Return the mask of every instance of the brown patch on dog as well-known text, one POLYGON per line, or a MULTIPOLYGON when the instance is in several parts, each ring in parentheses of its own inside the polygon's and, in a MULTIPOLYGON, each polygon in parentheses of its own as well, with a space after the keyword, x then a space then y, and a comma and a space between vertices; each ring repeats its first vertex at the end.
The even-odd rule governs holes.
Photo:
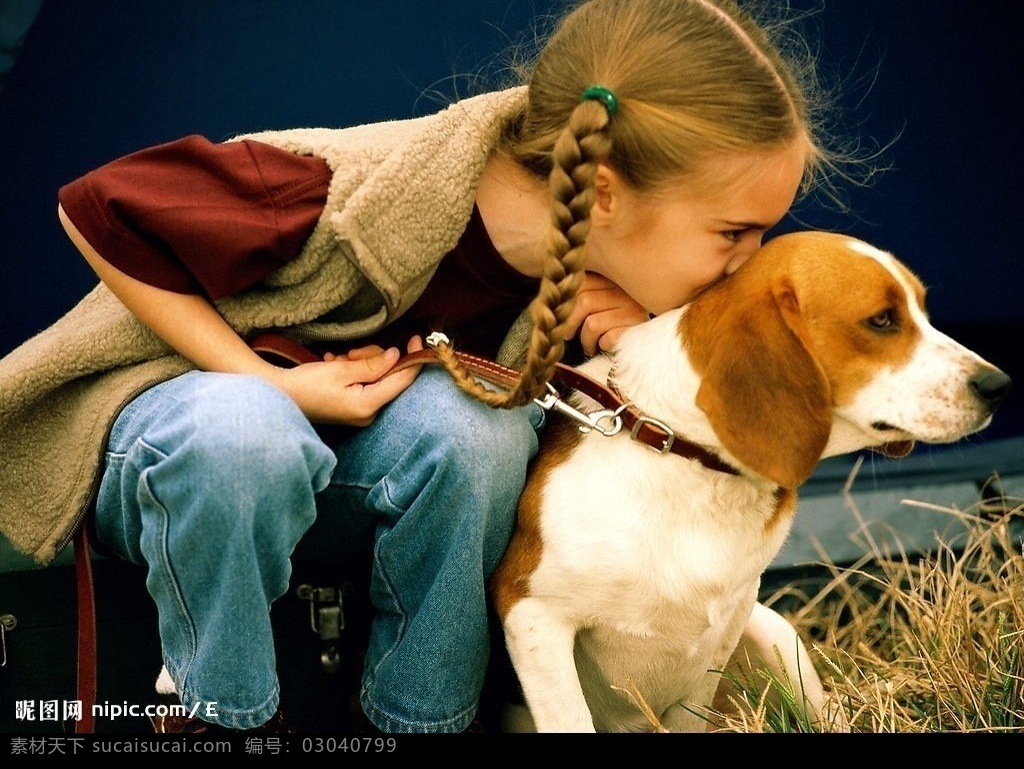
POLYGON ((765 523, 764 530, 766 536, 770 536, 772 531, 781 523, 785 523, 792 518, 796 511, 797 505, 797 494, 795 490, 791 488, 785 488, 780 486, 775 492, 776 506, 773 516, 765 523))
POLYGON ((542 489, 546 487, 546 476, 565 460, 582 438, 582 434, 575 423, 553 412, 545 429, 538 455, 529 468, 525 490, 519 501, 516 530, 503 559, 490 581, 491 594, 498 615, 503 619, 515 604, 529 593, 529 582, 539 563, 543 549, 541 527, 542 489))

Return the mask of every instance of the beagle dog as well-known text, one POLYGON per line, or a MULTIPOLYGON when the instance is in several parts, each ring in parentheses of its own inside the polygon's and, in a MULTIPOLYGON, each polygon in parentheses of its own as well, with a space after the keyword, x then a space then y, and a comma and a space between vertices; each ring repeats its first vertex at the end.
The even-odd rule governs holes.
MULTIPOLYGON (((822 458, 872 448, 901 457, 917 442, 949 443, 985 427, 1010 388, 1010 377, 929 324, 921 281, 891 255, 852 237, 822 232, 799 232, 776 237, 731 276, 709 288, 688 305, 627 330, 614 354, 591 359, 578 370, 617 393, 639 417, 634 422, 663 435, 657 451, 637 440, 637 430, 584 430, 554 413, 522 496, 513 540, 491 583, 492 594, 534 729, 541 732, 652 731, 652 717, 668 731, 702 731, 722 674, 755 608, 761 575, 781 547, 796 514, 796 492, 822 458)), ((596 404, 577 392, 571 406, 584 412, 596 404)))

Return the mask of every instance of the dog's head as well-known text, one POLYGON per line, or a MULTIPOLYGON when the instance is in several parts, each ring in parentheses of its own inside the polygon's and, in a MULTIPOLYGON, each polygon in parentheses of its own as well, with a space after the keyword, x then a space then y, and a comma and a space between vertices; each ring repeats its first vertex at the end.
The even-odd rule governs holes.
POLYGON ((898 457, 909 452, 915 442, 948 443, 985 427, 1010 388, 1010 377, 931 325, 924 307, 924 290, 919 279, 893 256, 852 237, 822 232, 799 232, 773 238, 738 271, 697 298, 681 317, 680 328, 691 362, 702 380, 696 400, 725 449, 750 469, 784 486, 794 487, 805 481, 821 458, 870 447, 898 457))

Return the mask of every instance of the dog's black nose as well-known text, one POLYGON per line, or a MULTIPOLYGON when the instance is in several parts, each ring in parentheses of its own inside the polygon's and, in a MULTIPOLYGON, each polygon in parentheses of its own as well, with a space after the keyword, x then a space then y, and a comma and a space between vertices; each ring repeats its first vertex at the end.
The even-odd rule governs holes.
POLYGON ((1003 372, 997 369, 988 369, 973 376, 969 381, 969 385, 973 392, 993 411, 1001 404, 1009 392, 1012 384, 1011 378, 1003 372))

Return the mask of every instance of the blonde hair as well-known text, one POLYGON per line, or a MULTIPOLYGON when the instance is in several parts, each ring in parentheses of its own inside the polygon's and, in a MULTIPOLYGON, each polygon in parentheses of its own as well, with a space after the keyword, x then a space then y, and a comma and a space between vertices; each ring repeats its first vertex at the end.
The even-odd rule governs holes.
POLYGON ((549 179, 553 207, 552 234, 538 295, 530 307, 533 329, 519 385, 505 394, 483 389, 445 350, 441 357, 462 388, 492 406, 506 408, 523 405, 541 394, 563 353, 569 315, 582 280, 590 211, 595 199, 594 178, 598 163, 608 164, 638 192, 654 192, 689 176, 693 179, 712 156, 769 150, 803 141, 807 158, 803 188, 808 189, 825 154, 813 137, 809 92, 763 27, 731 0, 590 0, 578 4, 560 20, 538 55, 528 79, 528 104, 520 119, 508 127, 500 149, 540 177, 549 179), (580 99, 585 89, 596 84, 613 91, 619 105, 613 117, 601 101, 580 99))

